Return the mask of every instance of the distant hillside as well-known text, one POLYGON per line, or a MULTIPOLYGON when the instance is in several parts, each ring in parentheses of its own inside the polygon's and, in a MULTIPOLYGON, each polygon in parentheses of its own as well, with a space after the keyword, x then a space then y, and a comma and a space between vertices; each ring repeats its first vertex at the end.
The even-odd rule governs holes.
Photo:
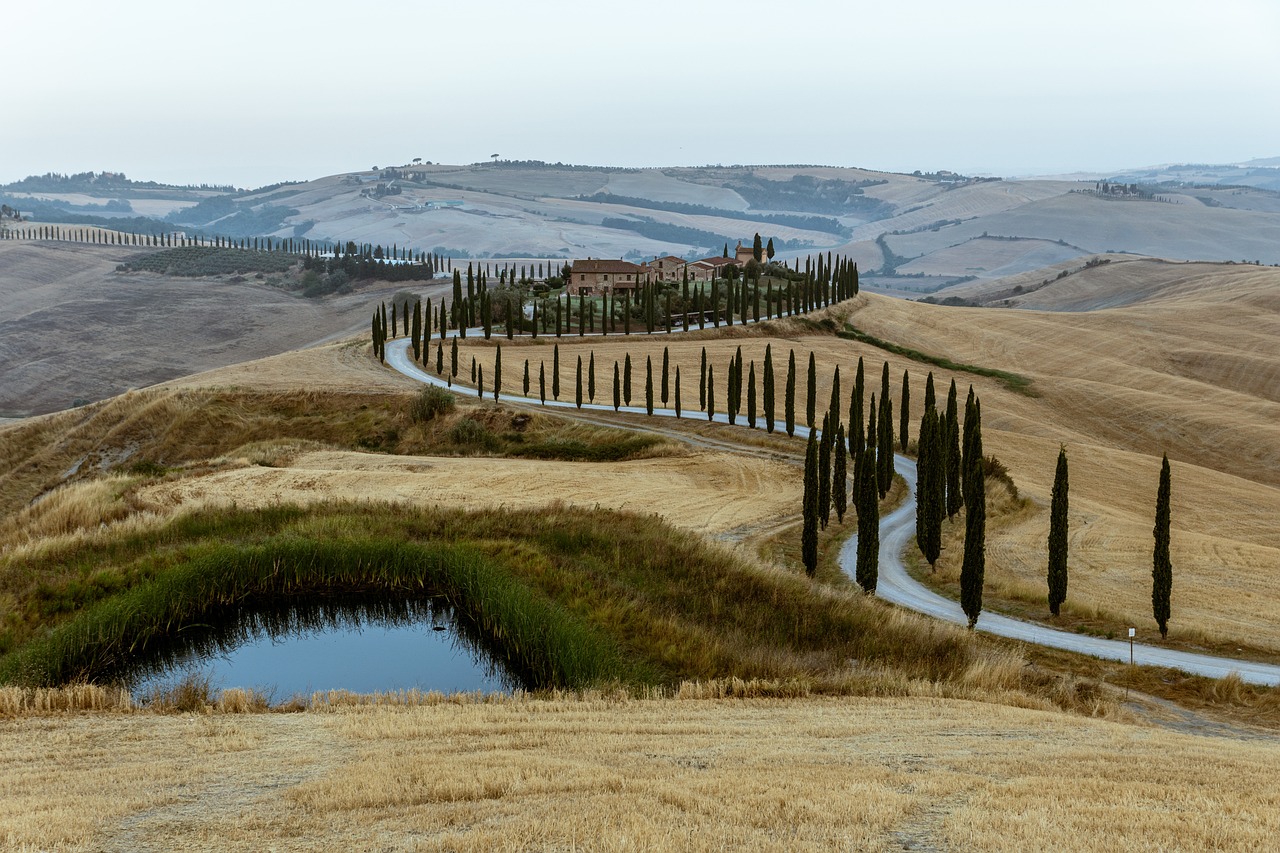
POLYGON ((976 179, 948 172, 902 174, 822 166, 722 166, 636 169, 529 162, 496 161, 465 165, 411 163, 241 191, 225 187, 173 187, 102 173, 31 178, 0 188, 0 199, 37 221, 108 225, 139 230, 164 228, 237 238, 262 236, 367 242, 463 258, 536 257, 540 258, 706 256, 758 234, 772 239, 783 259, 830 251, 857 259, 868 288, 920 296, 975 280, 987 281, 1109 252, 1187 260, 1280 262, 1280 170, 1261 160, 1236 166, 1186 165, 1137 170, 1101 181, 976 179))

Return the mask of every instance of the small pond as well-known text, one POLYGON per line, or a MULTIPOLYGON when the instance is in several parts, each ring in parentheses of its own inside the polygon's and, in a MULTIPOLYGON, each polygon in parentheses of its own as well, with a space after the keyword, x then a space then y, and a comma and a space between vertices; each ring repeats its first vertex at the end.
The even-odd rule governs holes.
POLYGON ((226 614, 219 624, 191 626, 181 631, 179 638, 153 651, 122 678, 139 700, 158 687, 175 683, 192 674, 208 678, 214 690, 239 687, 256 689, 275 703, 317 691, 338 689, 361 693, 409 690, 511 692, 523 683, 466 631, 449 607, 440 600, 401 600, 361 598, 242 608, 226 614))

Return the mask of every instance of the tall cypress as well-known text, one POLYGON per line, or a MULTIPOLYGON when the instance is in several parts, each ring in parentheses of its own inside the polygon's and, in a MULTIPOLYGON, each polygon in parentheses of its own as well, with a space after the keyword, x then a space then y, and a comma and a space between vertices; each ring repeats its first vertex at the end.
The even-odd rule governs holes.
POLYGON ((654 409, 654 388, 652 358, 646 355, 646 374, 645 385, 646 413, 652 417, 654 409))
MULTIPOLYGON (((862 473, 856 478, 858 534, 855 580, 867 594, 874 594, 878 580, 879 522, 878 488, 875 470, 876 464, 875 449, 869 445, 864 451, 858 468, 862 473)), ((868 429, 868 436, 874 435, 874 430, 868 429)), ((875 418, 874 406, 870 417, 875 418)))
POLYGON ((456 378, 458 374, 459 369, 458 365, 459 361, 458 338, 453 337, 451 347, 451 370, 450 374, 451 378, 456 378))
POLYGON ((443 356, 443 349, 442 342, 437 342, 436 361, 436 370, 437 376, 443 375, 444 371, 443 356))
POLYGON ((595 370, 594 349, 589 354, 588 379, 588 398, 593 404, 596 393, 596 383, 595 370))
POLYGON ((764 360, 764 374, 762 378, 763 404, 766 429, 768 433, 774 433, 775 418, 774 373, 771 350, 771 344, 767 344, 764 360))
POLYGON ((817 440, 815 432, 810 431, 806 448, 802 514, 802 560, 807 574, 812 577, 816 574, 817 562, 818 499, 819 479, 818 469, 819 465, 817 440))
POLYGON ((965 427, 969 437, 965 455, 966 464, 964 488, 964 498, 966 513, 966 525, 963 562, 960 579, 962 608, 968 619, 970 628, 975 627, 982 605, 985 565, 985 528, 986 514, 980 401, 974 400, 971 417, 967 417, 965 427))
POLYGON ((700 368, 699 393, 699 408, 704 410, 706 406, 707 370, 707 356, 706 349, 704 346, 701 351, 700 368))
POLYGON ((882 498, 887 494, 892 484, 893 470, 893 454, 892 403, 890 397, 886 396, 880 400, 878 417, 877 454, 877 469, 879 493, 882 498))
POLYGON ((546 387, 545 366, 545 362, 540 362, 539 371, 539 389, 540 403, 545 405, 546 399, 546 387))
MULTIPOLYGON (((862 452, 865 447, 866 439, 864 431, 864 402, 865 388, 864 365, 863 358, 859 357, 855 378, 854 387, 851 395, 849 415, 850 429, 849 452, 854 463, 854 476, 857 477, 857 470, 862 458, 862 452)), ((855 505, 858 498, 855 493, 854 499, 855 505)))
POLYGON ((581 409, 583 402, 583 362, 579 353, 576 362, 576 378, 575 403, 577 408, 581 409))
POLYGON ((623 399, 625 404, 630 406, 632 394, 632 386, 631 381, 632 369, 631 358, 629 352, 625 356, 623 370, 623 399))
POLYGON ((1068 464, 1064 446, 1060 448, 1051 496, 1050 527, 1047 546, 1048 556, 1047 580, 1048 584, 1048 602, 1051 614, 1058 617, 1061 604, 1066 600, 1068 584, 1068 464))
POLYGON ((560 391, 560 355, 557 343, 553 347, 552 391, 552 395, 554 399, 558 400, 560 391))
POLYGON ((833 446, 832 499, 838 522, 843 524, 843 519, 848 506, 847 483, 847 454, 845 450, 845 433, 844 424, 837 427, 834 437, 833 446))
POLYGON ((831 462, 833 433, 830 427, 830 417, 829 413, 823 417, 819 447, 819 463, 818 474, 819 478, 818 493, 820 526, 825 529, 829 522, 831 507, 831 481, 832 467, 831 462))
POLYGON ((661 369, 660 396, 661 401, 664 406, 668 403, 669 397, 669 348, 664 346, 661 369))
POLYGON ((754 361, 750 361, 747 390, 747 408, 748 412, 747 419, 748 426, 753 429, 756 427, 757 400, 756 387, 756 374, 754 361))
POLYGON ((917 472, 917 545, 933 570, 940 554, 941 540, 941 523, 945 512, 944 473, 940 457, 941 440, 940 435, 940 422, 935 408, 927 407, 922 417, 918 439, 917 472))
POLYGON ((496 347, 494 368, 493 387, 493 400, 499 399, 501 387, 502 352, 500 344, 496 347))
POLYGON ((677 419, 681 419, 680 369, 678 364, 675 371, 674 386, 674 405, 675 415, 677 419))
POLYGON ((829 427, 833 432, 841 423, 841 413, 840 370, 838 364, 834 370, 830 400, 828 408, 828 413, 830 418, 829 427))
POLYGON ((899 439, 902 452, 907 453, 909 445, 910 393, 909 372, 904 370, 902 385, 900 406, 899 439))
POLYGON ((708 421, 714 420, 714 370, 712 365, 708 365, 707 370, 706 395, 706 409, 708 421))
POLYGON ((952 378, 949 391, 946 411, 945 432, 943 439, 943 452, 946 475, 946 514, 949 519, 957 514, 963 505, 963 497, 961 485, 961 457, 959 441, 960 432, 956 383, 952 378))
POLYGON ((807 406, 806 410, 807 422, 807 426, 811 429, 816 425, 816 365, 814 353, 811 351, 809 355, 807 382, 807 406))
POLYGON ((523 380, 523 396, 527 398, 530 392, 530 364, 529 359, 526 359, 524 363, 523 380))
POLYGON ((1156 504, 1154 534, 1152 603, 1154 617, 1159 627, 1162 639, 1167 637, 1172 581, 1172 571, 1170 555, 1171 511, 1170 505, 1171 493, 1171 471, 1166 452, 1163 456, 1156 504))
POLYGON ((788 369, 784 393, 784 415, 786 432, 788 436, 793 436, 795 431, 795 402, 796 370, 794 350, 790 350, 788 362, 788 369))
POLYGON ((615 359, 613 375, 613 404, 616 411, 620 409, 621 403, 621 385, 619 364, 615 359))

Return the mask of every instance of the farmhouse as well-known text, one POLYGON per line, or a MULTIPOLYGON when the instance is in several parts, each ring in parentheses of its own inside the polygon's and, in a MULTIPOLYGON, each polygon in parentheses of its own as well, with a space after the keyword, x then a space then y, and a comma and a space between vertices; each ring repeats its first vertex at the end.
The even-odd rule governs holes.
POLYGON ((735 249, 734 262, 738 267, 745 267, 748 262, 755 260, 753 246, 745 246, 739 241, 735 249))
POLYGON ((635 289, 644 278, 644 270, 641 266, 622 260, 589 259, 575 260, 572 264, 571 280, 568 284, 569 292, 581 294, 586 293, 601 293, 611 291, 635 289))
POLYGON ((643 265, 649 280, 656 282, 677 282, 682 281, 685 267, 689 264, 684 259, 669 255, 662 257, 658 257, 643 265))

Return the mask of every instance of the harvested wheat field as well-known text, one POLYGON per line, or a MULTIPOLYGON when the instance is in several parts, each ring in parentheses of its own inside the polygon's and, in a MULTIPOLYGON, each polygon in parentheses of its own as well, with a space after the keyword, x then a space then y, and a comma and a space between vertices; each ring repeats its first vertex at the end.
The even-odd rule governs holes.
POLYGON ((1199 736, 966 701, 930 699, 680 700, 531 699, 396 706, 347 704, 338 702, 299 714, 97 714, 18 718, 0 723, 0 840, 9 848, 120 850, 505 849, 849 849, 1082 850, 1247 850, 1268 848, 1280 828, 1280 787, 1273 772, 1280 750, 1276 740, 1199 736))
POLYGON ((782 462, 759 460, 740 454, 705 452, 621 462, 573 462, 518 459, 429 457, 327 451, 302 454, 281 468, 249 467, 163 483, 140 490, 138 500, 145 509, 159 511, 210 506, 259 507, 282 503, 306 505, 322 501, 367 500, 402 502, 417 506, 527 509, 558 502, 571 506, 608 508, 661 516, 684 529, 715 535, 757 527, 794 514, 801 498, 801 484, 794 467, 782 462))

